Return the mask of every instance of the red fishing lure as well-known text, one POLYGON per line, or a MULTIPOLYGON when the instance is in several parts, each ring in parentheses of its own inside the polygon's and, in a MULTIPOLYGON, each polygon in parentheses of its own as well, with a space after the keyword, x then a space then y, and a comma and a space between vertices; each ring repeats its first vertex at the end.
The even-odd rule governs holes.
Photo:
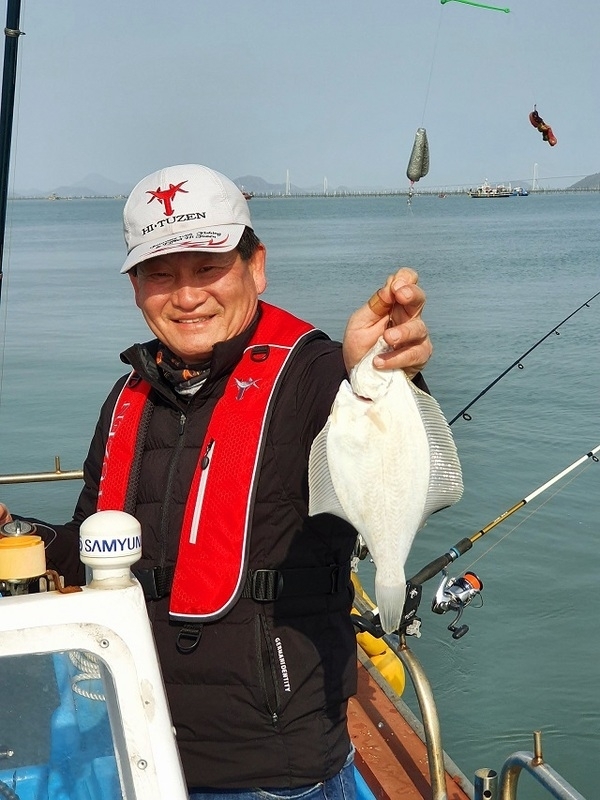
POLYGON ((557 143, 557 139, 553 132, 551 127, 545 123, 538 113, 534 104, 534 109, 529 115, 529 119, 531 123, 538 131, 542 133, 542 137, 544 141, 548 142, 550 146, 555 146, 557 143))

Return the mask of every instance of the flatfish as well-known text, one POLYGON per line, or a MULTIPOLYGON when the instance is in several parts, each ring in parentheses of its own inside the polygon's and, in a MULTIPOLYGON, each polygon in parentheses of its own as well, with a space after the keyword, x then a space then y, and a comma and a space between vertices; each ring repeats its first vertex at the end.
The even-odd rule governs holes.
POLYGON ((390 349, 381 337, 376 344, 352 370, 348 381, 343 381, 335 399, 326 425, 313 442, 309 459, 309 516, 327 512, 343 518, 354 526, 365 542, 376 568, 375 597, 384 631, 390 633, 398 629, 405 599, 405 564, 415 535, 431 514, 458 501, 463 493, 462 470, 450 428, 436 400, 413 384, 403 370, 380 371, 373 368, 372 361, 376 355, 390 349))

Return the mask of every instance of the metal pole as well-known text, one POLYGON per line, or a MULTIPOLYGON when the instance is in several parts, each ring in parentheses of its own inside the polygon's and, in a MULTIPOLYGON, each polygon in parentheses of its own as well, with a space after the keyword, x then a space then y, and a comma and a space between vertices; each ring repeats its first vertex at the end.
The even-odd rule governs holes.
POLYGON ((444 757, 440 724, 431 686, 424 671, 422 666, 412 651, 407 647, 405 637, 401 634, 399 646, 396 651, 412 681, 420 708, 425 734, 429 770, 433 800, 447 800, 444 757))
POLYGON ((21 0, 8 0, 5 32, 5 43, 0 115, 0 296, 1 296, 6 219, 10 158, 17 65, 18 40, 21 33, 19 27, 21 0))

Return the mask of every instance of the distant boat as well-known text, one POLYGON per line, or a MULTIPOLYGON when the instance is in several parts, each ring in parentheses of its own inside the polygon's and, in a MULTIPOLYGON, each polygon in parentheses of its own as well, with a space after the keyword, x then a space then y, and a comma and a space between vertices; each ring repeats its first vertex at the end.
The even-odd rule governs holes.
POLYGON ((486 179, 483 184, 474 189, 469 190, 470 197, 477 198, 490 198, 509 197, 513 195, 513 191, 511 187, 500 184, 493 186, 489 184, 486 179))
POLYGON ((528 196, 529 192, 525 189, 522 187, 514 187, 512 191, 513 196, 528 196))

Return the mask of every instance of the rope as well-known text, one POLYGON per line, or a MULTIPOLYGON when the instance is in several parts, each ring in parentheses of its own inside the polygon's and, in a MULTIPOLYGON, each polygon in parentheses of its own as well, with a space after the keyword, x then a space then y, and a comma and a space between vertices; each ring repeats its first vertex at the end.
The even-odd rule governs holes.
POLYGON ((5 798, 5 800, 20 800, 19 796, 11 789, 9 785, 4 782, 0 780, 0 797, 5 798))
POLYGON ((105 701, 106 698, 104 694, 87 690, 78 684, 87 681, 94 681, 101 680, 101 676, 97 657, 92 654, 85 654, 79 651, 69 651, 69 657, 72 663, 81 671, 73 677, 71 686, 73 692, 92 700, 105 701))

